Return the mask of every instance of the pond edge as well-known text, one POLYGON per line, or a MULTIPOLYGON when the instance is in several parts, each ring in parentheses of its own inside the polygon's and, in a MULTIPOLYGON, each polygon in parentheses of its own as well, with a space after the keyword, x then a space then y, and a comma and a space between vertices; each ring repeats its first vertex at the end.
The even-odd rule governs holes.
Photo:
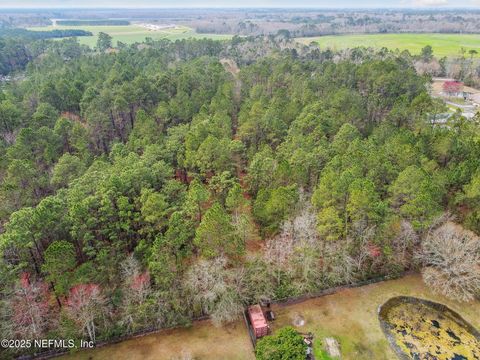
POLYGON ((378 307, 378 319, 380 323, 380 326, 392 349, 400 360, 412 360, 412 358, 406 354, 404 352, 398 345, 391 331, 391 327, 385 320, 385 315, 391 308, 403 303, 418 304, 423 304, 441 312, 448 311, 455 317, 456 321, 467 330, 480 342, 480 332, 472 325, 467 321, 458 313, 447 306, 430 300, 406 296, 398 296, 390 299, 378 307))

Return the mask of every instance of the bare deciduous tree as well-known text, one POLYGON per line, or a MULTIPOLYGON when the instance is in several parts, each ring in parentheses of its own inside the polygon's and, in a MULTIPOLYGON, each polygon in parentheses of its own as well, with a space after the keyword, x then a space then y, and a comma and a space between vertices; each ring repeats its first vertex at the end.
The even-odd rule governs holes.
POLYGON ((436 292, 438 292, 452 299, 462 301, 472 301, 480 292, 480 238, 472 232, 466 230, 452 222, 448 222, 428 234, 422 245, 422 249, 418 256, 424 264, 423 275, 424 281, 436 292))
POLYGON ((129 255, 121 264, 121 275, 124 281, 124 282, 133 277, 139 275, 140 271, 140 266, 137 260, 136 259, 133 255, 129 255))
POLYGON ((237 294, 234 289, 229 287, 224 293, 222 293, 215 305, 214 310, 211 315, 212 320, 215 326, 221 326, 222 324, 229 323, 238 319, 243 310, 243 304, 239 300, 238 292, 237 294))
POLYGON ((302 209, 300 213, 293 219, 293 233, 294 239, 296 243, 302 242, 306 243, 310 245, 318 245, 319 239, 319 235, 317 231, 317 215, 313 208, 310 201, 303 200, 301 203, 302 205, 302 209))
POLYGON ((237 268, 227 269, 227 260, 223 257, 219 257, 212 260, 201 260, 190 268, 186 275, 185 282, 185 286, 192 295, 194 307, 199 308, 202 314, 207 314, 211 315, 213 323, 217 326, 238 319, 243 307, 243 295, 245 287, 244 280, 244 272, 243 268, 237 268))
POLYGON ((412 262, 412 256, 414 247, 418 244, 419 240, 419 236, 415 231, 412 225, 409 221, 405 220, 401 220, 399 229, 396 235, 392 240, 392 248, 396 263, 404 268, 408 268, 412 262))
POLYGON ((292 258, 292 270, 294 273, 293 279, 293 284, 299 293, 311 293, 317 290, 321 286, 322 276, 320 253, 318 246, 314 246, 305 242, 301 245, 296 247, 295 252, 292 258))
POLYGON ((283 223, 281 230, 279 234, 273 238, 267 241, 264 253, 264 257, 267 262, 277 266, 282 267, 286 265, 290 257, 294 253, 295 245, 295 239, 293 233, 293 226, 292 222, 288 220, 283 223))
POLYGON ((317 247, 319 244, 319 238, 317 230, 316 215, 309 202, 303 201, 302 204, 304 204, 300 213, 291 220, 287 220, 283 223, 279 234, 267 242, 264 256, 267 261, 275 264, 286 265, 291 259, 295 252, 297 247, 303 247, 307 246, 312 247, 317 247))
POLYGON ((130 302, 135 303, 142 303, 147 297, 151 291, 150 284, 150 276, 148 272, 142 272, 139 264, 137 260, 132 255, 127 258, 122 265, 122 270, 123 282, 125 293, 125 297, 130 297, 130 302))
POLYGON ((96 322, 105 310, 105 299, 98 284, 79 284, 71 289, 66 304, 66 310, 69 315, 77 324, 80 329, 88 336, 91 341, 95 341, 96 337, 96 322))
POLYGON ((326 285, 331 286, 335 286, 341 284, 347 284, 355 282, 355 269, 346 244, 339 242, 331 242, 325 247, 324 254, 324 273, 326 285))
POLYGON ((23 338, 38 338, 44 334, 47 326, 49 309, 48 300, 48 287, 45 283, 39 282, 32 282, 28 273, 23 273, 14 295, 11 301, 13 325, 13 332, 23 338))
POLYGON ((431 59, 433 60, 427 62, 419 60, 414 62, 414 66, 418 74, 423 75, 440 76, 441 74, 441 67, 437 59, 431 59))
POLYGON ((212 260, 201 260, 190 268, 186 275, 185 282, 185 286, 193 296, 194 307, 199 308, 202 314, 209 314, 213 311, 215 302, 218 301, 219 296, 225 292, 227 285, 224 278, 224 270, 227 262, 224 257, 219 257, 212 260))
POLYGON ((154 315, 149 312, 150 308, 150 304, 146 304, 147 299, 151 293, 150 276, 148 272, 141 272, 140 265, 133 255, 130 255, 121 265, 121 271, 123 279, 122 289, 123 295, 122 308, 121 306, 122 314, 121 324, 126 327, 127 332, 131 332, 137 329, 143 323, 148 322, 147 317, 154 321, 154 315))

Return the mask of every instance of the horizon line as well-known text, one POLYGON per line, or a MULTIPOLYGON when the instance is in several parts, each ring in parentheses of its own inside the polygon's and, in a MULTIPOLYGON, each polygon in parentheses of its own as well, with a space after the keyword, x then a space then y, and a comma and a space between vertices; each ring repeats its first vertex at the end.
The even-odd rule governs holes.
POLYGON ((106 6, 104 7, 93 7, 89 6, 85 7, 80 6, 64 7, 19 7, 1 6, 0 4, 0 10, 74 10, 78 9, 87 10, 165 10, 188 10, 199 9, 210 10, 212 9, 219 10, 223 9, 228 10, 268 9, 275 10, 289 9, 310 10, 368 10, 436 10, 440 11, 447 10, 471 10, 473 9, 480 10, 480 6, 476 5, 455 7, 456 6, 434 6, 432 7, 420 6, 400 7, 402 6, 379 7, 371 7, 367 6, 363 7, 340 7, 320 6, 316 7, 308 6, 250 6, 246 7, 230 6, 199 6, 177 7, 148 6, 126 7, 119 6, 113 7, 106 6))

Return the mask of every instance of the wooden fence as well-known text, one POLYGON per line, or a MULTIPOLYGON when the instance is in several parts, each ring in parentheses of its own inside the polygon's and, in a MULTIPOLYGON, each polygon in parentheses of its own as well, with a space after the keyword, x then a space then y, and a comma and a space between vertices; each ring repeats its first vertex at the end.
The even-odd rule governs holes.
MULTIPOLYGON (((415 273, 414 271, 408 271, 393 275, 387 275, 336 287, 326 289, 313 293, 295 297, 290 297, 273 301, 270 303, 282 306, 287 306, 300 303, 310 299, 333 294, 344 289, 359 287, 371 284, 389 280, 397 279, 407 275, 415 273)), ((178 326, 174 326, 167 328, 150 328, 131 334, 111 339, 95 344, 95 348, 101 347, 144 336, 178 328, 178 326)), ((18 360, 40 359, 44 360, 68 354, 69 350, 57 349, 34 354, 24 355, 17 357, 18 360)), ((256 343, 248 318, 243 311, 243 317, 254 348, 256 343)), ((210 319, 208 315, 191 319, 194 322, 210 319)))

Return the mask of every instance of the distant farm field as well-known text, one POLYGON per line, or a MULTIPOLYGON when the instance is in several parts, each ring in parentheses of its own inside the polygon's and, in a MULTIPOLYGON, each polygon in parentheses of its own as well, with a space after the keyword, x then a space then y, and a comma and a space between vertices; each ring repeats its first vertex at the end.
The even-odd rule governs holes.
POLYGON ((131 44, 137 42, 142 42, 148 37, 155 40, 162 39, 168 39, 174 41, 179 39, 194 38, 203 39, 201 38, 206 38, 218 40, 222 40, 231 38, 231 35, 208 34, 199 34, 189 27, 181 26, 156 30, 151 30, 139 25, 131 24, 133 25, 117 26, 54 26, 29 28, 29 30, 40 31, 44 31, 58 29, 58 30, 73 29, 79 29, 92 32, 95 36, 81 37, 78 38, 80 43, 93 47, 96 44, 98 33, 103 32, 112 36, 114 45, 119 41, 127 44, 131 44))
POLYGON ((309 44, 312 42, 317 42, 321 48, 328 48, 334 50, 339 50, 358 47, 387 48, 393 50, 397 49, 401 50, 407 50, 414 54, 419 54, 422 48, 428 45, 432 46, 435 55, 440 57, 447 56, 447 57, 460 55, 463 47, 466 51, 468 56, 468 50, 476 50, 480 53, 480 34, 362 34, 360 35, 344 35, 301 38, 297 39, 302 43, 309 44))

